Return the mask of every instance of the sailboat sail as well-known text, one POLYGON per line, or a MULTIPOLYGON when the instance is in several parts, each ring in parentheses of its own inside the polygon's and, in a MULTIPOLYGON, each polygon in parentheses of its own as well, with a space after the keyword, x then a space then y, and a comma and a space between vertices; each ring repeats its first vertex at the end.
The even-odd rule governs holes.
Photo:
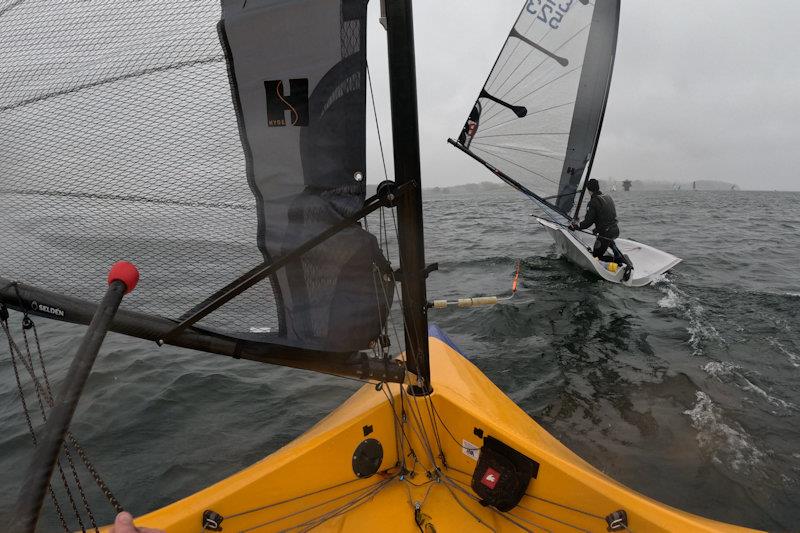
POLYGON ((525 0, 522 9, 470 114, 458 139, 459 146, 495 171, 497 175, 544 205, 552 215, 569 217, 582 179, 591 165, 602 121, 610 82, 617 37, 620 0, 568 0, 561 2, 550 0, 525 0))
MULTIPOLYGON (((104 288, 96 283, 114 260, 134 259, 143 275, 138 289, 122 306, 128 310, 177 319, 203 304, 204 299, 252 268, 284 255, 363 208, 366 188, 366 0, 234 1, 220 0, 157 2, 117 0, 101 2, 11 2, 0 8, 0 60, 6 73, 0 80, 0 276, 68 296, 98 301, 104 288)), ((374 237, 354 223, 204 318, 197 326, 234 338, 340 352, 365 348, 378 336, 394 284, 382 284, 389 267, 374 237)))

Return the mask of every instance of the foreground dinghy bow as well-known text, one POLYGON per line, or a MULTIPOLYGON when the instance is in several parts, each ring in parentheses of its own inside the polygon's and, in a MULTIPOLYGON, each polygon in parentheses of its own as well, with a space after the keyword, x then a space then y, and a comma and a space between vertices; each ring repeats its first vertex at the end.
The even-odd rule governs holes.
MULTIPOLYGON (((111 257, 135 255, 142 281, 106 324, 111 331, 222 355, 358 378, 369 382, 315 427, 262 461, 177 502, 136 518, 137 525, 175 532, 222 531, 528 531, 745 531, 670 508, 619 484, 574 455, 521 410, 464 357, 445 334, 428 323, 428 309, 448 306, 427 301, 423 231, 414 48, 411 0, 385 0, 396 183, 382 183, 375 198, 366 199, 366 3, 362 0, 234 1, 213 2, 172 0, 156 3, 111 0, 73 4, 14 3, 0 11, 0 48, 14 60, 1 82, 0 127, 11 133, 0 141, 11 156, 0 161, 0 231, 4 253, 0 258, 0 325, 8 337, 12 363, 29 373, 43 417, 54 403, 42 358, 41 373, 13 340, 8 307, 23 314, 23 335, 35 334, 38 316, 88 325, 102 293, 101 270, 111 257), (385 236, 386 224, 367 226, 364 209, 376 205, 396 213, 399 265, 391 265, 385 236), (399 280, 403 325, 390 313, 399 280), (57 213, 43 227, 35 216, 41 212, 57 213), (114 30, 113 46, 102 36, 114 30)), ((73 433, 67 432, 47 493, 65 531, 68 508, 83 529, 97 527, 74 470, 83 463, 115 510, 123 509, 73 433)), ((556 14, 527 1, 514 39, 558 68, 573 61, 569 51, 535 39, 532 27, 570 28, 570 17, 596 9, 587 2, 570 2, 556 14)), ((488 102, 521 116, 522 111, 494 92, 488 102)), ((30 391, 18 380, 22 409, 31 421, 30 391)), ((39 419, 28 426, 34 443, 41 432, 39 419)), ((562 200, 541 198, 555 208, 562 200)))
POLYGON ((578 1, 555 4, 544 2, 525 3, 457 139, 449 142, 486 167, 502 180, 531 199, 543 213, 537 220, 553 237, 560 252, 571 261, 609 281, 635 286, 645 285, 677 264, 680 258, 631 240, 620 239, 616 242, 635 267, 628 280, 622 272, 592 256, 593 236, 588 233, 569 230, 569 222, 579 216, 593 164, 606 106, 614 62, 619 22, 620 0, 605 0, 593 3, 578 1))

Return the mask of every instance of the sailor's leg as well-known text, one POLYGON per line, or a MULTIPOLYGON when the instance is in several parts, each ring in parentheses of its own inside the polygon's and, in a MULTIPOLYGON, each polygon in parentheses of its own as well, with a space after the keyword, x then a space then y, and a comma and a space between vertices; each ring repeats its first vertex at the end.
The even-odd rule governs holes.
POLYGON ((607 262, 612 260, 612 258, 604 256, 609 246, 609 240, 602 237, 598 236, 595 242, 593 250, 593 256, 596 257, 602 261, 606 261, 607 262))
POLYGON ((614 261, 618 263, 628 263, 628 261, 618 248, 614 240, 611 240, 609 244, 613 253, 614 261))

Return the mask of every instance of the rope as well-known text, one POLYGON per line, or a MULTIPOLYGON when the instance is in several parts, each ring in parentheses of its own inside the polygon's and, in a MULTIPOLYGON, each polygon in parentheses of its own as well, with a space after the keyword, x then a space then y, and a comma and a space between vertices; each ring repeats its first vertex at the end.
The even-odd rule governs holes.
MULTIPOLYGON (((370 496, 375 494, 387 484, 395 478, 391 477, 374 484, 354 490, 344 494, 279 517, 245 529, 239 530, 243 533, 255 530, 312 510, 323 506, 351 495, 368 490, 370 496)), ((274 504, 267 505, 257 509, 262 510, 325 491, 331 489, 323 489, 274 504)), ((308 522, 282 530, 286 531, 307 525, 308 522)), ((241 516, 256 510, 252 510, 227 517, 230 519, 235 516, 241 516)), ((347 502, 337 509, 341 509, 354 501, 357 501, 360 497, 347 502)), ((352 482, 361 481, 360 479, 356 479, 337 485, 338 487, 352 482)))
MULTIPOLYGON (((425 426, 422 422, 423 417, 421 409, 419 407, 419 397, 414 395, 413 408, 411 409, 412 415, 419 428, 419 430, 412 425, 411 427, 420 439, 424 446, 429 458, 432 468, 436 469, 437 465, 431 445, 431 441, 427 433, 425 426)), ((439 455, 444 462, 444 456, 438 436, 435 421, 432 415, 430 406, 427 406, 431 423, 434 432, 439 446, 439 455)), ((407 338, 412 339, 422 338, 418 335, 410 335, 421 333, 416 331, 410 332, 408 323, 404 320, 403 322, 404 328, 407 338)), ((395 236, 399 240, 399 234, 395 215, 393 210, 391 211, 395 236)), ((416 350, 412 348, 411 355, 414 359, 415 367, 419 368, 418 360, 416 350)), ((424 402, 431 402, 430 394, 423 397, 424 402)), ((419 384, 424 388, 427 384, 423 382, 419 384)), ((406 345, 406 354, 410 348, 406 345)), ((423 332, 426 336, 428 332, 423 332)), ((413 403, 409 401, 409 406, 413 403)))
POLYGON ((384 152, 379 122, 375 101, 374 94, 369 66, 367 65, 366 69, 371 98, 376 129, 384 171, 384 178, 388 180, 388 172, 384 152))

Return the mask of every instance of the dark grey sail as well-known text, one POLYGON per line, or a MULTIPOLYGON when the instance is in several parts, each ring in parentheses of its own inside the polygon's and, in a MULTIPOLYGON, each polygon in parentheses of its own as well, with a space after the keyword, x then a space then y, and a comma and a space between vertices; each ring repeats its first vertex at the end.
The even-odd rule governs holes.
MULTIPOLYGON (((366 0, 284 2, 274 1, 244 3, 237 0, 223 0, 223 38, 228 52, 243 141, 248 155, 248 177, 259 203, 259 244, 266 259, 282 256, 359 210, 364 205, 366 184, 366 0), (272 20, 293 20, 291 25, 269 26, 272 20), (298 46, 296 35, 310 36, 298 46)), ((355 223, 302 256, 272 277, 282 301, 283 328, 288 338, 302 343, 312 339, 331 349, 364 348, 378 336, 387 311, 386 293, 391 294, 393 285, 384 283, 384 277, 391 272, 374 236, 355 223)))
MULTIPOLYGON (((143 275, 138 289, 125 302, 122 309, 176 320, 202 305, 206 298, 254 267, 283 255, 361 209, 365 200, 366 0, 236 1, 198 0, 155 2, 111 0, 103 2, 13 2, 0 9, 0 51, 4 68, 0 88, 0 276, 69 297, 98 301, 108 266, 120 258, 135 261, 143 275), (307 35, 301 44, 289 36, 307 35)), ((197 326, 229 337, 327 351, 347 351, 365 348, 379 335, 394 285, 382 282, 388 267, 372 235, 355 223, 205 317, 197 326)))
POLYGON ((546 206, 552 214, 569 217, 582 179, 587 176, 595 151, 607 99, 613 65, 618 29, 620 0, 571 0, 560 2, 549 0, 526 0, 518 17, 458 139, 458 145, 490 168, 500 177, 546 206))

